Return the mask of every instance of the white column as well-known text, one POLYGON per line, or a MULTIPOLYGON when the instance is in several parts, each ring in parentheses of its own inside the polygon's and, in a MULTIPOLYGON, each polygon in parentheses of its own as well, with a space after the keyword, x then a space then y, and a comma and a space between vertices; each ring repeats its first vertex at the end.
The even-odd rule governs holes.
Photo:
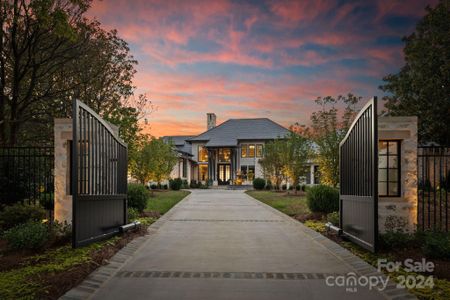
POLYGON ((311 185, 315 184, 314 177, 315 173, 314 175, 314 166, 313 163, 310 167, 310 181, 311 185))

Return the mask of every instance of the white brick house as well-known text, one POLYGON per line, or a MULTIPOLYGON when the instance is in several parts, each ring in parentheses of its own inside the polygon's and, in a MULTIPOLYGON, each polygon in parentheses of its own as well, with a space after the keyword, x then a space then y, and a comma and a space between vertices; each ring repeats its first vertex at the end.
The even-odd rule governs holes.
MULTIPOLYGON (((265 143, 279 138, 283 138, 288 134, 289 130, 267 118, 239 119, 229 119, 216 127, 216 115, 212 113, 207 113, 207 130, 196 136, 166 136, 162 138, 166 141, 172 141, 178 153, 179 161, 172 171, 171 178, 179 177, 188 181, 195 180, 205 183, 209 181, 214 185, 225 185, 234 184, 238 178, 244 184, 250 184, 255 177, 265 177, 259 161, 263 156, 265 143)), ((317 183, 317 166, 311 164, 309 172, 305 179, 305 183, 310 184, 317 183)))

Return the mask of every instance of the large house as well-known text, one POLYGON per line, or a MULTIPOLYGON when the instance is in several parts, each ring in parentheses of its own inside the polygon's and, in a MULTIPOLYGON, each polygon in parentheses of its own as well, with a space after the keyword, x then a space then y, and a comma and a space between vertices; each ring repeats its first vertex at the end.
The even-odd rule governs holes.
MULTIPOLYGON (((239 183, 250 184, 254 177, 263 177, 263 172, 259 161, 263 156, 265 143, 276 139, 285 137, 289 132, 289 130, 267 118, 239 119, 229 119, 216 127, 216 115, 212 113, 207 113, 207 130, 196 136, 166 136, 162 138, 167 142, 171 141, 176 148, 179 158, 178 162, 172 171, 171 178, 180 178, 185 179, 189 182, 193 180, 214 185, 226 185, 239 183)), ((314 184, 317 179, 317 166, 311 165, 309 174, 305 179, 305 183, 314 184)))

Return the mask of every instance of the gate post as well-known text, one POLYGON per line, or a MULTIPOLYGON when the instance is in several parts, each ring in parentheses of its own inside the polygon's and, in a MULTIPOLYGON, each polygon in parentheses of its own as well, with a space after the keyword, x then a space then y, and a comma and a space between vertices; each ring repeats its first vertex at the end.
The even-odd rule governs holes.
POLYGON ((54 217, 56 221, 63 223, 72 224, 72 197, 70 193, 71 189, 70 184, 70 177, 71 179, 70 168, 71 161, 70 154, 71 151, 70 144, 72 140, 72 119, 55 119, 54 122, 54 195, 54 217))

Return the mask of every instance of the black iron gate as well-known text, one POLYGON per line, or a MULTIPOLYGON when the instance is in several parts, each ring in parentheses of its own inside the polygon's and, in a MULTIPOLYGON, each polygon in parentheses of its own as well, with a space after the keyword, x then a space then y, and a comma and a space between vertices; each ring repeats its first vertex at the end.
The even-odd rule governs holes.
POLYGON ((375 97, 364 106, 355 119, 350 128, 346 136, 340 144, 340 226, 343 234, 351 240, 365 248, 374 252, 377 250, 378 230, 378 158, 377 110, 377 98, 375 97))
POLYGON ((72 154, 72 183, 73 209, 73 247, 81 246, 110 236, 119 232, 119 226, 127 224, 127 147, 113 131, 108 123, 82 102, 75 100, 73 104, 73 131, 72 154))
POLYGON ((0 147, 0 206, 12 204, 19 202, 36 205, 37 203, 49 211, 53 211, 54 185, 54 147, 0 147))
POLYGON ((430 146, 432 147, 418 147, 418 227, 422 230, 449 231, 450 225, 450 194, 450 147, 430 146))

